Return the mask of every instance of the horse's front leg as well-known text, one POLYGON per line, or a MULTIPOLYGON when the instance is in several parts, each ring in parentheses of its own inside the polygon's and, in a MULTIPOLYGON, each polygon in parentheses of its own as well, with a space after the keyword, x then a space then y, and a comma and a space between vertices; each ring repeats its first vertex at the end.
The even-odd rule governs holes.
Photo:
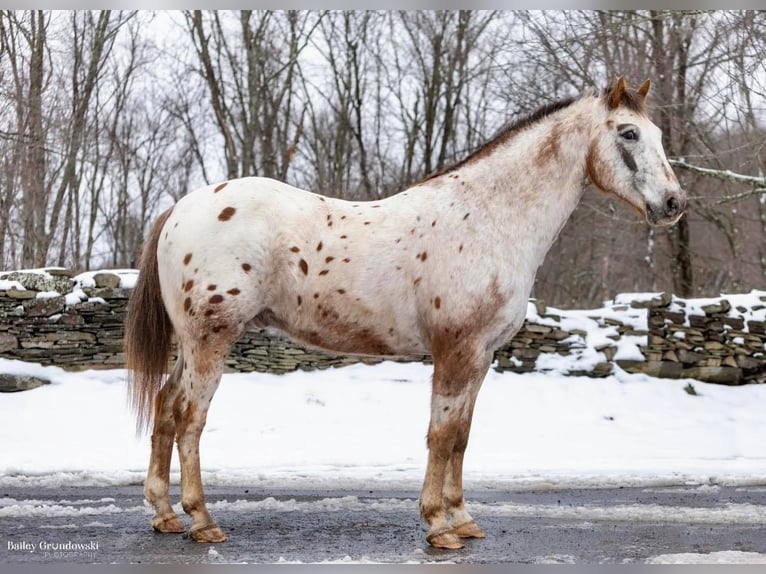
POLYGON ((473 409, 478 391, 489 367, 492 355, 464 352, 454 352, 444 357, 434 351, 434 374, 431 404, 431 416, 428 433, 428 464, 420 500, 421 515, 428 525, 427 540, 432 546, 454 549, 463 547, 460 537, 483 537, 483 533, 464 508, 462 481, 462 462, 469 435, 473 409))
POLYGON ((453 531, 459 538, 484 538, 486 535, 473 519, 465 508, 462 478, 463 461, 468 439, 468 432, 470 428, 470 421, 464 433, 459 433, 454 445, 453 451, 448 462, 446 477, 443 493, 445 506, 453 531))

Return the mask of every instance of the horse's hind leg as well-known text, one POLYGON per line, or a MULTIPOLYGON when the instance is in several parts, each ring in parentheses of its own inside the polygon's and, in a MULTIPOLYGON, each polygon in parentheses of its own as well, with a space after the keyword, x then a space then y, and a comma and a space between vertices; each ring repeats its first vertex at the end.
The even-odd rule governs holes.
POLYGON ((212 517, 206 507, 201 477, 199 449, 200 436, 204 427, 209 406, 220 381, 223 371, 224 359, 230 348, 230 343, 219 340, 213 342, 203 342, 198 345, 188 344, 183 345, 186 365, 182 377, 183 390, 176 396, 173 412, 175 419, 178 449, 181 468, 181 501, 183 509, 192 518, 192 525, 189 533, 191 538, 198 542, 223 542, 227 538, 212 517))
POLYGON ((180 356, 173 371, 158 394, 155 404, 154 428, 152 436, 150 461, 144 491, 146 499, 154 508, 155 514, 151 522, 153 528, 158 532, 175 533, 182 533, 185 529, 184 525, 172 508, 169 498, 169 472, 176 429, 173 413, 173 405, 180 387, 180 379, 183 368, 183 361, 180 356))
POLYGON ((491 361, 491 355, 479 352, 471 352, 465 348, 441 349, 436 345, 433 350, 434 372, 428 440, 429 455, 427 469, 420 500, 421 515, 429 526, 426 538, 430 545, 437 547, 454 549, 463 547, 460 537, 482 537, 483 533, 464 508, 462 485, 462 462, 467 443, 475 400, 491 361))

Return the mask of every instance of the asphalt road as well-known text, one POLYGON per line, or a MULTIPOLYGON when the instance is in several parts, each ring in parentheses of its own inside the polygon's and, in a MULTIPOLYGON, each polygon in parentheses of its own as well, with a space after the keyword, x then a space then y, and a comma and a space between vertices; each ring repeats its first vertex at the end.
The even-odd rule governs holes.
POLYGON ((425 529, 417 515, 417 492, 404 490, 302 491, 277 490, 263 491, 232 487, 207 489, 207 500, 229 540, 219 545, 197 544, 183 535, 156 534, 149 528, 150 510, 145 507, 140 486, 83 488, 0 488, 0 563, 257 563, 294 562, 313 563, 329 561, 499 563, 535 564, 557 562, 587 564, 644 563, 656 555, 729 551, 766 553, 766 487, 638 488, 526 491, 495 489, 468 490, 469 508, 487 534, 487 539, 467 541, 464 549, 453 551, 431 549, 424 540, 425 529))

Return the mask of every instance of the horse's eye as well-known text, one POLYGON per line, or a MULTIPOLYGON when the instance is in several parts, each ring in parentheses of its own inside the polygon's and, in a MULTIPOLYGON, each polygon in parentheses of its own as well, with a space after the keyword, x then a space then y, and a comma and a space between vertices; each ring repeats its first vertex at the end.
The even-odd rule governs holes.
POLYGON ((632 141, 638 140, 638 134, 635 130, 631 129, 621 133, 621 135, 624 139, 629 140, 634 140, 632 141))

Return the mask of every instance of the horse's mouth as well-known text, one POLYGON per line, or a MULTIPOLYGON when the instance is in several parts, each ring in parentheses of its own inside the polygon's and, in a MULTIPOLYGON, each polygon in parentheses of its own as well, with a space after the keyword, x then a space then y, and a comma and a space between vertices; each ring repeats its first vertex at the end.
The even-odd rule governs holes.
POLYGON ((661 204, 657 206, 647 203, 645 207, 646 219, 649 225, 659 227, 670 226, 678 222, 685 212, 686 203, 685 196, 677 193, 668 193, 663 200, 661 204))

